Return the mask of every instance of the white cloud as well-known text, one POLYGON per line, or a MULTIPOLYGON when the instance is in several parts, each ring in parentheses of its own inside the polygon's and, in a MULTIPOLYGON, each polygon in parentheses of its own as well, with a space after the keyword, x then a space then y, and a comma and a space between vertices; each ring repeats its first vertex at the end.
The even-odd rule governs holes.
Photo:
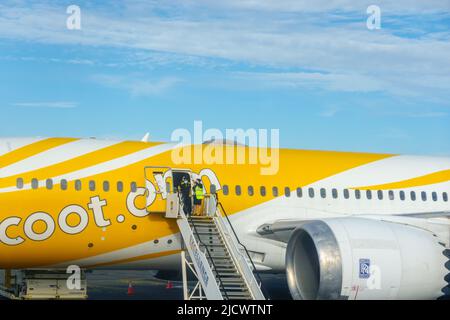
POLYGON ((270 86, 277 86, 297 88, 321 88, 327 90, 353 92, 364 92, 379 91, 383 89, 383 84, 375 79, 368 76, 364 76, 356 74, 328 74, 313 72, 287 72, 283 73, 267 72, 252 73, 248 72, 240 72, 235 74, 239 78, 250 80, 257 80, 266 83, 270 86))
POLYGON ((36 108, 51 108, 64 109, 68 109, 77 107, 78 104, 76 102, 66 101, 56 101, 54 102, 21 102, 15 103, 12 105, 17 107, 36 108))
POLYGON ((420 113, 417 113, 409 114, 410 117, 415 118, 437 118, 448 117, 449 115, 449 113, 445 112, 424 112, 420 113))
POLYGON ((93 81, 103 86, 127 91, 130 95, 135 96, 146 96, 151 95, 160 94, 168 90, 173 87, 181 81, 181 79, 174 77, 167 77, 160 79, 150 80, 134 75, 123 76, 113 75, 97 74, 90 77, 93 81))
POLYGON ((338 107, 332 106, 323 111, 319 114, 321 117, 330 118, 335 116, 339 111, 338 107))
MULTIPOLYGON (((166 53, 175 57, 197 57, 195 63, 202 61, 198 57, 229 60, 235 62, 282 69, 314 70, 314 72, 278 72, 262 75, 250 75, 262 81, 271 81, 275 84, 296 87, 318 87, 330 90, 353 92, 383 91, 396 95, 415 95, 428 96, 448 102, 448 93, 450 89, 450 34, 440 32, 438 36, 430 32, 419 39, 396 36, 386 29, 371 32, 365 28, 365 6, 371 3, 346 0, 324 1, 307 1, 291 0, 281 1, 231 0, 227 2, 202 2, 172 0, 164 3, 152 1, 134 1, 118 4, 121 14, 115 14, 113 10, 102 11, 91 8, 82 8, 82 31, 70 31, 65 29, 66 13, 60 6, 44 5, 29 7, 0 5, 0 37, 48 43, 125 48, 142 51, 166 53), (358 20, 334 25, 326 20, 337 9, 342 16, 348 11, 353 19, 359 11, 358 20), (273 14, 272 11, 294 13, 315 12, 304 20, 299 17, 273 14), (158 9, 172 10, 172 16, 160 16, 153 11, 158 9), (195 13, 197 8, 211 11, 211 18, 205 14, 195 13), (267 11, 264 15, 252 14, 257 10, 267 11), (227 6, 231 11, 227 11, 222 8, 227 6)), ((132 85, 125 80, 103 79, 104 84, 125 89, 136 95, 154 94, 174 85, 178 80, 168 78, 154 82, 139 79, 132 85)), ((438 11, 448 13, 448 1, 414 1, 400 0, 380 2, 383 11, 402 12, 438 11)), ((150 63, 168 63, 163 59, 150 59, 150 63)))

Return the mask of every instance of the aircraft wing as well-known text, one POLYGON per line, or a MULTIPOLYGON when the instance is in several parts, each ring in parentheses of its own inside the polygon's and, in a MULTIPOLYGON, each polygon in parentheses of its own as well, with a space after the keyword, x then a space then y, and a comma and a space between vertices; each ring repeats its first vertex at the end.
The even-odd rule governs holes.
MULTIPOLYGON (((279 220, 272 223, 267 223, 262 225, 257 229, 257 233, 262 237, 288 243, 291 233, 297 228, 308 222, 310 220, 279 220)), ((446 212, 442 211, 443 212, 415 213, 388 216, 382 215, 362 215, 350 216, 353 217, 382 220, 388 220, 392 222, 403 223, 414 225, 423 225, 423 223, 417 223, 422 219, 424 223, 427 219, 444 218, 450 219, 450 212, 446 212)))

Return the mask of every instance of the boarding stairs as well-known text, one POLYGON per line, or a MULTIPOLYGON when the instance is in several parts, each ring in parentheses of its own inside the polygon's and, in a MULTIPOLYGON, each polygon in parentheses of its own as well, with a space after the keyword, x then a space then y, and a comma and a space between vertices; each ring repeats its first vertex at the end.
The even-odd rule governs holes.
POLYGON ((202 216, 186 216, 183 210, 182 202, 179 195, 174 195, 168 197, 166 217, 176 218, 183 239, 182 264, 184 296, 185 300, 265 300, 261 287, 261 281, 249 254, 245 246, 241 244, 223 207, 217 200, 217 195, 205 195, 202 216), (196 285, 190 290, 188 284, 188 269, 190 269, 197 279, 196 285))

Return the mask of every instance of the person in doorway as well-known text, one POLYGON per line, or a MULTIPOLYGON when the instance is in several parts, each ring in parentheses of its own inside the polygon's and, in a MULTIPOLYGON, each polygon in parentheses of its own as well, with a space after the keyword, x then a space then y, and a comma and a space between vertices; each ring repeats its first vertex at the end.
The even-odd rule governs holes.
POLYGON ((183 204, 183 210, 185 214, 185 215, 190 216, 192 213, 192 203, 190 195, 191 189, 191 183, 187 176, 183 176, 180 185, 181 200, 183 204))
POLYGON ((198 216, 202 214, 202 204, 204 196, 203 184, 202 183, 201 179, 197 179, 195 182, 193 189, 193 193, 194 211, 194 215, 198 216))

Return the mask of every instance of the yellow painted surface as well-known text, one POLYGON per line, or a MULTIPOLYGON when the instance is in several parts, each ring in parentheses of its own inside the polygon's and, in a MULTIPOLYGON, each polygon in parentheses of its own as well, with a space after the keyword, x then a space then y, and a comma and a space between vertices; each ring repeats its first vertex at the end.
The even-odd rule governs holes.
POLYGON ((375 190, 380 190, 403 189, 423 186, 445 182, 450 180, 450 169, 441 171, 405 180, 385 184, 366 186, 360 187, 356 187, 353 189, 368 190, 368 189, 375 190))
MULTIPOLYGON (((229 215, 273 199, 271 187, 278 187, 280 195, 284 193, 284 187, 294 189, 371 162, 387 158, 392 155, 380 154, 332 152, 316 151, 302 151, 279 149, 279 170, 276 175, 266 176, 261 174, 261 168, 266 166, 255 164, 236 164, 232 165, 203 163, 191 165, 181 164, 173 164, 171 151, 113 170, 81 179, 83 187, 81 191, 75 191, 74 181, 70 181, 67 190, 61 190, 57 184, 52 190, 41 188, 34 190, 19 190, 12 192, 0 193, 0 222, 7 217, 19 216, 22 220, 18 227, 13 226, 8 229, 8 236, 12 238, 19 236, 27 240, 20 245, 12 246, 0 244, 0 268, 19 268, 45 266, 91 257, 126 248, 167 236, 179 232, 175 221, 166 219, 160 214, 151 214, 142 218, 136 217, 127 212, 126 199, 132 182, 136 182, 139 187, 145 187, 144 166, 165 166, 177 168, 188 168, 197 173, 206 168, 213 170, 222 185, 229 185, 231 195, 225 196, 219 193, 220 199, 229 215), (33 241, 26 238, 23 228, 24 222, 31 213, 42 211, 51 215, 57 226, 53 235, 46 241, 33 241), (73 204, 82 206, 89 214, 89 224, 83 232, 73 235, 65 234, 58 226, 58 215, 63 208, 73 204), (111 225, 105 228, 100 228, 95 224, 92 211, 86 206, 95 195, 107 201, 107 205, 103 208, 105 218, 111 220, 111 225), (106 192, 101 189, 103 181, 110 181, 110 191, 106 192), (124 192, 117 192, 115 184, 121 180, 124 185, 124 192), (87 186, 90 180, 96 181, 96 191, 90 191, 87 186), (233 190, 237 184, 241 186, 243 195, 238 197, 233 190), (260 185, 267 188, 267 196, 261 196, 259 191, 260 185), (247 189, 249 185, 254 187, 254 196, 248 196, 247 189), (117 215, 125 215, 125 221, 121 224, 117 220, 117 215)), ((27 184, 31 178, 44 179, 68 173, 158 145, 154 143, 132 142, 123 143, 84 155, 77 158, 21 175, 27 184)), ((0 158, 0 167, 31 155, 31 149, 35 148, 35 152, 47 150, 51 147, 70 140, 49 140, 16 151, 14 155, 6 155, 0 158)), ((0 186, 5 187, 14 186, 18 176, 9 178, 0 179, 0 186)), ((151 258, 153 255, 147 255, 111 263, 121 263, 151 258)), ((135 203, 138 208, 145 208, 145 197, 138 197, 135 203)), ((69 217, 67 221, 71 225, 78 224, 78 219, 69 217)), ((41 228, 37 222, 35 228, 41 228)))

